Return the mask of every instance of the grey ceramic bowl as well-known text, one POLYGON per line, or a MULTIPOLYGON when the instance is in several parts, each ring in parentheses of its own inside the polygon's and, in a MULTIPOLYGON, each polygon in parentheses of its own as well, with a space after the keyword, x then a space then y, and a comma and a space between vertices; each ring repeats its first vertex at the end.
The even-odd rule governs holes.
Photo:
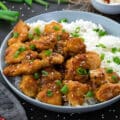
MULTIPOLYGON (((4 76, 3 72, 3 68, 5 67, 4 57, 5 53, 5 50, 7 46, 7 41, 11 36, 11 31, 6 37, 3 42, 1 46, 0 52, 1 50, 0 59, 0 67, 2 75, 7 84, 11 87, 12 90, 16 93, 22 98, 31 103, 39 107, 54 111, 60 112, 73 113, 77 112, 80 113, 96 110, 102 108, 111 104, 119 100, 120 100, 120 96, 118 96, 108 101, 101 103, 89 106, 82 107, 78 107, 62 106, 57 106, 44 103, 31 98, 25 95, 20 91, 18 87, 19 77, 13 78, 8 77, 4 76)), ((49 21, 55 19, 53 20, 58 20, 62 18, 66 18, 70 21, 74 21, 78 19, 82 19, 94 22, 94 23, 101 24, 106 30, 109 33, 116 36, 120 36, 120 30, 119 32, 120 24, 117 23, 109 19, 102 16, 101 16, 91 13, 79 11, 55 11, 57 12, 52 12, 39 15, 29 19, 25 22, 31 23, 36 21, 39 20, 49 21)))
POLYGON ((91 2, 94 8, 99 11, 106 14, 120 14, 120 4, 108 4, 101 2, 99 1, 101 0, 91 0, 91 2))

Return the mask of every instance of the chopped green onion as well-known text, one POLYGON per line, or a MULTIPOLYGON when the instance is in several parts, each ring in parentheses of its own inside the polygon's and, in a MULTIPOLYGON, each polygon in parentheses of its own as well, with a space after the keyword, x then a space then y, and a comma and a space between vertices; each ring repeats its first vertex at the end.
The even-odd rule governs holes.
POLYGON ((64 22, 68 22, 68 19, 67 18, 63 18, 59 20, 60 23, 64 22))
POLYGON ((113 47, 115 48, 112 48, 111 52, 114 53, 118 52, 117 51, 117 48, 113 47))
POLYGON ((17 58, 18 57, 20 53, 24 52, 26 49, 24 46, 22 46, 15 52, 14 57, 17 58))
POLYGON ((88 71, 87 70, 80 67, 76 69, 77 74, 82 75, 87 75, 88 73, 88 71))
POLYGON ((97 45, 95 46, 97 47, 105 48, 107 47, 103 44, 101 43, 97 45))
POLYGON ((49 97, 53 96, 53 92, 51 90, 47 90, 46 95, 49 97))
POLYGON ((18 38, 19 34, 18 32, 13 32, 13 38, 18 38))
POLYGON ((16 58, 19 56, 20 52, 21 51, 16 51, 14 55, 15 59, 16 58))
POLYGON ((28 38, 31 39, 33 39, 33 34, 28 34, 28 38))
POLYGON ((35 51, 36 50, 36 46, 33 44, 31 44, 30 47, 31 50, 35 51))
POLYGON ((53 26, 53 29, 57 31, 61 30, 60 29, 59 26, 53 26))
POLYGON ((117 57, 113 57, 114 64, 115 63, 119 65, 120 63, 120 58, 116 56, 117 57))
POLYGON ((52 53, 52 51, 50 50, 45 50, 44 52, 46 56, 50 56, 52 53))
POLYGON ((41 71, 42 75, 43 76, 48 76, 48 72, 44 70, 41 71))
POLYGON ((107 63, 111 63, 111 61, 109 60, 107 60, 107 63))
POLYGON ((108 73, 113 73, 113 69, 111 68, 107 68, 106 71, 108 73))
POLYGON ((62 85, 62 81, 61 80, 57 80, 56 83, 56 85, 61 87, 62 85))
POLYGON ((94 95, 93 91, 88 91, 86 95, 86 97, 93 97, 94 95))
POLYGON ((18 50, 20 53, 25 51, 27 49, 23 46, 21 46, 18 50))
POLYGON ((57 39, 58 41, 61 40, 61 35, 57 35, 57 39))
POLYGON ((65 29, 62 29, 63 34, 65 31, 66 33, 65 29))
POLYGON ((76 27, 75 32, 75 33, 79 33, 80 31, 80 27, 76 27))
POLYGON ((71 34, 72 37, 77 37, 75 38, 80 37, 80 36, 78 33, 74 32, 72 33, 71 34))
POLYGON ((33 58, 29 60, 31 61, 29 62, 32 62, 36 59, 33 58))
POLYGON ((69 86, 65 85, 61 88, 60 92, 64 94, 67 94, 69 90, 68 91, 68 87, 69 86))
POLYGON ((106 55, 102 53, 100 56, 100 59, 103 60, 104 60, 105 56, 106 55))
POLYGON ((120 52, 120 48, 118 48, 118 52, 120 52))
POLYGON ((36 80, 40 78, 40 74, 36 72, 35 74, 34 72, 34 77, 36 80))
POLYGON ((93 30, 93 31, 97 32, 100 37, 107 35, 107 32, 101 29, 98 28, 93 30))
POLYGON ((35 28, 34 31, 38 36, 39 34, 40 36, 41 32, 39 28, 35 28))
POLYGON ((86 40, 82 37, 80 37, 81 41, 84 42, 86 40))
POLYGON ((111 77, 114 82, 118 82, 118 77, 114 75, 111 77))

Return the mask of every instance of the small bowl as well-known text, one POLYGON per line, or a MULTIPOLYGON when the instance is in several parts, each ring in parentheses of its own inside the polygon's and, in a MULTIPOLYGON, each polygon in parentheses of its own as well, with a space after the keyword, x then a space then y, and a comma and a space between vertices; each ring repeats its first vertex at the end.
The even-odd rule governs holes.
POLYGON ((112 4, 108 4, 103 2, 100 0, 91 0, 91 2, 94 8, 99 11, 106 14, 112 14, 112 15, 116 14, 120 14, 120 4, 118 3, 119 4, 116 3, 112 4))

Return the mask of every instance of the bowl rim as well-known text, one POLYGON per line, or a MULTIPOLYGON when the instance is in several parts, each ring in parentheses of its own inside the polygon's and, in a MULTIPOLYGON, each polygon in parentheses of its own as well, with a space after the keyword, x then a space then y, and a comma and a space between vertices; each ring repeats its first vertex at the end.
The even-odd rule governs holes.
MULTIPOLYGON (((93 105, 83 106, 78 107, 66 106, 60 106, 48 104, 37 100, 29 97, 24 94, 18 89, 10 82, 9 81, 7 77, 3 74, 2 64, 1 60, 3 55, 2 56, 2 52, 0 52, 0 71, 5 81, 13 91, 14 92, 19 96, 28 102, 29 102, 36 105, 37 106, 39 106, 43 108, 47 108, 45 109, 49 108, 49 110, 51 109, 53 111, 52 109, 57 109, 61 111, 62 109, 64 113, 65 111, 65 110, 69 110, 67 109, 75 111, 81 110, 90 109, 97 107, 104 106, 104 107, 109 105, 117 101, 118 101, 118 98, 120 101, 120 95, 117 96, 107 101, 100 103, 98 103, 93 105)), ((49 14, 54 13, 52 14, 57 13, 67 12, 71 13, 75 12, 76 13, 82 13, 97 16, 95 17, 99 16, 100 18, 100 16, 107 20, 108 21, 114 22, 114 24, 116 24, 120 26, 120 24, 111 19, 108 18, 101 15, 96 14, 94 13, 81 11, 67 10, 63 10, 61 11, 62 10, 58 11, 49 12, 41 14, 31 17, 24 21, 27 22, 35 17, 37 18, 38 17, 42 15, 49 14)), ((12 32, 12 31, 8 33, 7 36, 6 36, 1 44, 0 49, 0 51, 2 51, 4 47, 12 32)), ((70 112, 68 111, 66 111, 66 112, 70 112)))
POLYGON ((101 1, 103 0, 91 0, 94 1, 104 6, 115 7, 117 6, 120 7, 120 3, 116 3, 108 4, 101 1))

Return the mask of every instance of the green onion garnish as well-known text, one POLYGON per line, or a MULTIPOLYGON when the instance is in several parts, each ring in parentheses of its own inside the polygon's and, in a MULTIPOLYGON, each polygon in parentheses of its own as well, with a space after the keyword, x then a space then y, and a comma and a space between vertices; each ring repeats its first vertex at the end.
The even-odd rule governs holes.
POLYGON ((61 40, 61 35, 57 35, 57 39, 58 41, 61 40))
POLYGON ((20 52, 21 51, 16 51, 14 55, 15 59, 16 58, 19 56, 20 52))
POLYGON ((43 76, 48 76, 48 72, 44 70, 41 71, 42 75, 43 76))
POLYGON ((19 34, 18 32, 13 32, 13 38, 18 38, 19 34))
POLYGON ((120 58, 116 56, 117 57, 113 57, 114 64, 115 63, 119 65, 120 63, 120 58))
POLYGON ((18 50, 18 51, 23 52, 27 49, 23 46, 21 46, 18 50))
POLYGON ((39 34, 40 36, 41 32, 39 28, 35 28, 34 31, 38 36, 39 34))
POLYGON ((59 26, 53 26, 53 29, 57 31, 60 30, 59 26))
POLYGON ((117 48, 113 47, 115 48, 112 48, 111 52, 114 53, 118 52, 117 51, 117 48))
POLYGON ((80 27, 76 27, 75 32, 75 33, 79 33, 80 31, 80 27))
POLYGON ((64 94, 67 94, 69 90, 67 85, 65 85, 61 88, 60 92, 64 94))
POLYGON ((104 60, 105 56, 106 55, 102 53, 100 56, 100 59, 103 60, 104 60))
POLYGON ((24 46, 22 46, 15 52, 14 57, 17 58, 18 57, 20 53, 24 52, 26 49, 24 46))
POLYGON ((107 60, 107 63, 111 63, 111 61, 109 60, 107 60))
POLYGON ((113 69, 111 68, 107 68, 106 71, 108 73, 113 73, 113 69))
POLYGON ((114 75, 111 77, 114 82, 118 82, 118 77, 114 75))
POLYGON ((31 39, 33 39, 33 34, 28 34, 28 38, 31 39))
POLYGON ((51 90, 47 90, 46 95, 49 97, 53 96, 53 94, 51 90))
POLYGON ((80 67, 76 69, 77 74, 82 75, 87 75, 88 73, 88 71, 87 70, 80 67))
POLYGON ((68 22, 68 19, 67 18, 63 18, 59 20, 60 23, 64 22, 68 22))
POLYGON ((62 81, 60 80, 58 80, 54 83, 56 83, 56 85, 61 87, 62 85, 62 81))
POLYGON ((44 52, 46 56, 50 56, 52 53, 52 51, 50 50, 45 50, 44 52))
POLYGON ((97 32, 100 37, 107 35, 107 32, 98 28, 93 30, 93 31, 97 32))
POLYGON ((40 78, 40 74, 36 72, 35 74, 34 72, 34 77, 36 80, 40 78))
POLYGON ((36 50, 36 46, 33 44, 31 44, 30 47, 31 50, 35 51, 36 50))
POLYGON ((103 44, 101 43, 97 45, 95 46, 97 47, 105 48, 107 47, 103 44))
POLYGON ((86 97, 93 97, 94 95, 93 91, 88 91, 86 95, 86 97))
POLYGON ((72 38, 73 37, 76 37, 77 38, 81 36, 77 33, 75 32, 71 33, 72 38))

